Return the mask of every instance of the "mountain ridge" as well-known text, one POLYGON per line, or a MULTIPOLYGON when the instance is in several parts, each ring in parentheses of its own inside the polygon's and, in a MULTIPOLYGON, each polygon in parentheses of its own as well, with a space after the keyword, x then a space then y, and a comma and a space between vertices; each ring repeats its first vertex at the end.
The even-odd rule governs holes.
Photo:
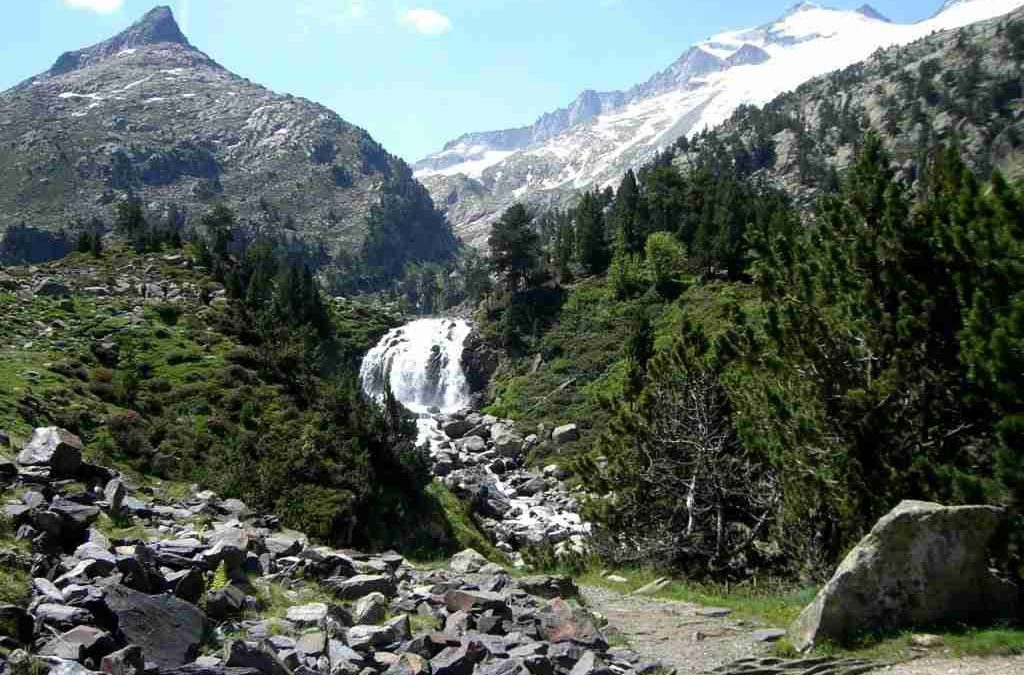
POLYGON ((795 4, 776 21, 753 28, 722 32, 687 48, 673 64, 630 89, 602 94, 616 106, 595 111, 571 126, 564 114, 559 132, 538 142, 533 135, 537 127, 468 134, 446 144, 443 150, 415 163, 416 176, 429 187, 436 204, 442 205, 457 232, 475 245, 482 246, 491 224, 503 210, 519 199, 539 208, 546 204, 565 205, 582 189, 613 184, 627 168, 637 168, 679 137, 725 121, 737 106, 748 103, 761 104, 815 76, 844 67, 868 57, 875 48, 908 43, 929 33, 1004 14, 1024 3, 1017 0, 970 0, 947 5, 936 17, 911 24, 895 24, 868 4, 855 10, 834 10, 809 2, 795 4))
POLYGON ((142 199, 152 220, 173 220, 182 229, 198 227, 200 215, 221 201, 237 212, 240 224, 252 235, 264 232, 324 245, 337 258, 352 259, 368 232, 370 215, 385 194, 395 195, 411 212, 404 227, 423 230, 422 236, 410 232, 402 241, 425 243, 422 251, 409 244, 412 259, 436 259, 453 253, 456 244, 440 214, 435 215, 428 195, 401 159, 390 154, 365 131, 321 104, 286 94, 279 94, 227 70, 187 40, 167 6, 158 6, 120 33, 94 45, 62 54, 50 69, 0 94, 0 233, 21 224, 49 233, 95 219, 111 224, 116 204, 131 195, 142 199))

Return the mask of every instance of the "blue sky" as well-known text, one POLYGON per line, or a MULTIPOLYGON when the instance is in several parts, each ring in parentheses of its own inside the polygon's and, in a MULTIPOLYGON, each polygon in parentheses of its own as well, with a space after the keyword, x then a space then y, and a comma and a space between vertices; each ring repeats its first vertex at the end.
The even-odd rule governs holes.
MULTIPOLYGON (((762 24, 782 14, 796 0, 163 0, 171 6, 190 41, 226 67, 267 87, 319 101, 368 131, 390 151, 413 162, 461 133, 529 124, 545 111, 568 104, 582 89, 619 89, 639 82, 671 63, 689 44, 722 30, 762 24)), ((0 90, 47 69, 61 52, 82 47, 114 35, 159 2, 155 0, 4 0, 4 20, 0 26, 0 90)), ((895 21, 914 21, 932 15, 942 0, 878 0, 871 4, 895 21)), ((865 0, 835 0, 824 4, 848 8, 859 6, 865 0)))

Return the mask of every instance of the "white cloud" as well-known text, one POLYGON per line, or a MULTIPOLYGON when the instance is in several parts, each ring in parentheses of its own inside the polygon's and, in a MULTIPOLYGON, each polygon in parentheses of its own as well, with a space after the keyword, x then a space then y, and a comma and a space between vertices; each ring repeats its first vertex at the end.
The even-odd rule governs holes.
POLYGON ((367 11, 368 0, 346 0, 346 2, 350 16, 354 18, 361 18, 366 15, 367 11))
POLYGON ((88 10, 104 14, 116 12, 122 8, 124 0, 64 0, 64 2, 69 8, 77 9, 88 10))
POLYGON ((415 8, 404 11, 399 18, 401 24, 412 28, 423 35, 440 35, 450 30, 452 25, 447 16, 433 9, 415 8))

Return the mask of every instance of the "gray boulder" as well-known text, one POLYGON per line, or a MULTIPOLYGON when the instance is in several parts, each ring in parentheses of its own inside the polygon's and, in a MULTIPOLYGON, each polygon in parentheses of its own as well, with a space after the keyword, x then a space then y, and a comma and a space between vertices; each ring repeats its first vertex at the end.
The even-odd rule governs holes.
POLYGON ((57 279, 49 278, 45 278, 38 283, 33 289, 33 293, 38 296, 45 297, 67 297, 71 295, 71 292, 67 285, 57 279))
POLYGON ((397 591, 395 582, 391 577, 382 575, 357 575, 347 579, 333 578, 327 580, 326 585, 342 600, 354 600, 375 592, 380 593, 388 597, 393 597, 397 591))
POLYGON ((122 649, 109 654, 101 660, 101 671, 107 675, 143 675, 145 668, 144 657, 141 648, 136 645, 130 645, 122 649))
POLYGON ((562 426, 556 427, 552 433, 552 440, 559 445, 578 440, 580 436, 577 425, 575 424, 568 424, 562 426))
POLYGON ((375 624, 383 621, 387 614, 388 602, 387 598, 381 593, 373 592, 361 598, 356 602, 353 613, 353 619, 356 624, 375 624))
POLYGON ((120 585, 111 585, 106 590, 104 599, 107 609, 117 620, 117 633, 125 643, 134 644, 140 647, 148 660, 163 669, 176 668, 194 660, 204 636, 206 625, 206 617, 196 606, 170 595, 150 596, 120 585))
POLYGON ((877 523, 871 531, 847 556, 813 602, 802 612, 789 631, 793 645, 803 651, 825 640, 842 642, 858 634, 936 624, 960 623, 973 624, 1015 618, 1020 604, 1019 588, 994 576, 988 565, 989 548, 1005 516, 1003 509, 991 506, 946 507, 928 502, 904 501, 877 523))
POLYGON ((452 439, 460 439, 475 426, 471 423, 465 420, 452 420, 442 424, 442 430, 446 436, 452 439))
POLYGON ((16 458, 19 465, 26 466, 48 466, 54 477, 67 477, 76 475, 82 464, 82 443, 79 438, 67 430, 56 427, 45 427, 35 429, 31 438, 16 458))
POLYGON ((494 438, 494 447, 501 456, 513 458, 519 456, 522 452, 524 440, 522 436, 515 433, 502 431, 501 433, 495 433, 494 438))
POLYGON ((465 549, 452 557, 449 562, 449 567, 452 571, 463 574, 477 572, 490 561, 474 549, 465 549))

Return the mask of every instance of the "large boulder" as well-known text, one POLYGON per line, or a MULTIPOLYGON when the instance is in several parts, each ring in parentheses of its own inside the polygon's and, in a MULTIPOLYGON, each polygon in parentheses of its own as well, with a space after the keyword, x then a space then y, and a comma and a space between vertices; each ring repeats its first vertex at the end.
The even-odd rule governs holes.
POLYGON ((550 576, 544 575, 523 577, 516 580, 516 584, 528 594, 548 599, 553 599, 559 597, 567 599, 577 597, 579 593, 578 587, 570 576, 550 576))
POLYGON ((577 425, 575 424, 568 424, 554 428, 552 435, 552 440, 559 445, 578 440, 580 436, 577 425))
POLYGON ((503 431, 494 434, 494 447, 501 456, 511 458, 516 458, 522 454, 523 449, 524 439, 521 435, 507 431, 503 431))
POLYGON ((170 595, 150 596, 120 585, 111 585, 105 589, 104 599, 107 608, 117 620, 117 633, 124 643, 137 645, 142 649, 147 660, 163 669, 176 668, 194 660, 204 636, 206 625, 206 617, 196 606, 170 595))
POLYGON ((811 605, 804 610, 789 631, 794 646, 803 651, 825 640, 842 642, 859 634, 930 625, 955 623, 984 624, 995 620, 1015 618, 1019 608, 1020 595, 1017 587, 996 577, 989 569, 990 545, 1005 516, 1002 509, 991 506, 945 507, 939 504, 905 500, 877 523, 871 531, 847 556, 811 605))
POLYGON ((452 571, 463 574, 477 572, 490 561, 476 550, 470 548, 462 551, 454 555, 449 562, 449 567, 452 571))
POLYGON ((324 583, 342 600, 355 600, 374 592, 380 593, 387 597, 393 597, 397 591, 394 579, 384 575, 357 575, 347 579, 333 578, 328 580, 324 583))
POLYGON ((446 422, 441 426, 442 430, 446 436, 452 439, 459 439, 466 435, 475 425, 466 420, 453 419, 446 422))
POLYGON ((48 466, 54 477, 68 477, 76 475, 82 464, 82 441, 69 431, 56 427, 45 427, 35 429, 31 438, 16 458, 21 466, 48 466))

